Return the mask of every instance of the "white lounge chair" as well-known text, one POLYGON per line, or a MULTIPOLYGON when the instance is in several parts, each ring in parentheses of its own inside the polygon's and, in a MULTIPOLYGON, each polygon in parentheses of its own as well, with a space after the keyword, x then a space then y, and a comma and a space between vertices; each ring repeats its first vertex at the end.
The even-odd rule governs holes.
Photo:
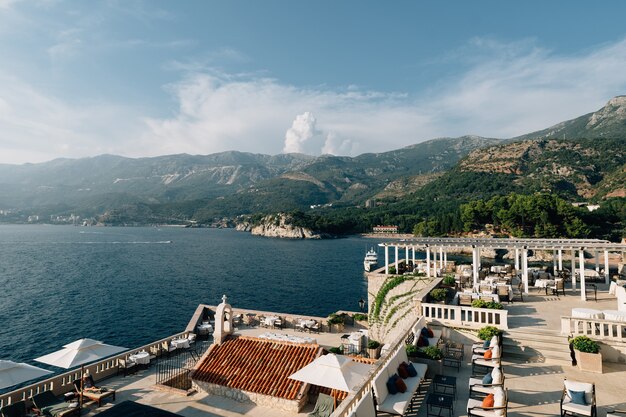
POLYGON ((501 367, 495 367, 490 373, 492 377, 492 382, 489 384, 484 384, 483 379, 484 375, 472 375, 469 380, 469 397, 478 399, 490 394, 495 394, 496 388, 504 388, 505 376, 501 367))
POLYGON ((467 411, 468 417, 478 416, 485 417, 499 417, 503 416, 506 417, 508 413, 508 393, 506 389, 498 388, 494 396, 494 407, 483 407, 482 400, 473 399, 469 398, 467 405, 467 411))
POLYGON ((595 389, 595 384, 575 381, 565 379, 560 404, 561 416, 572 415, 576 415, 593 417, 597 416, 595 389), (572 398, 572 392, 584 392, 584 399, 585 404, 581 404, 577 403, 575 398, 572 398))

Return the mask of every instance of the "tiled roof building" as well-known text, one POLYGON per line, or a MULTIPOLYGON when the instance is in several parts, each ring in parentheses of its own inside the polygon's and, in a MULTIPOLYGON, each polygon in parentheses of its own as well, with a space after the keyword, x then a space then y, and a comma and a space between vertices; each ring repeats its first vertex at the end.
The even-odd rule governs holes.
POLYGON ((261 405, 266 405, 296 411, 303 405, 306 399, 302 391, 304 383, 290 379, 289 376, 310 363, 320 354, 322 349, 316 344, 298 344, 258 338, 230 335, 220 344, 213 345, 195 367, 192 379, 200 388, 208 392, 233 398, 244 401, 249 400, 261 405))

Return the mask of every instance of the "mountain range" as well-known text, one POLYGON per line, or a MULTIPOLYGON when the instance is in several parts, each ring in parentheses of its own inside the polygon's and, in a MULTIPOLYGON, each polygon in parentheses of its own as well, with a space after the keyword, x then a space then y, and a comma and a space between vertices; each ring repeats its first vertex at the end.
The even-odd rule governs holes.
POLYGON ((172 155, 149 158, 129 158, 107 155, 78 159, 60 159, 38 164, 0 165, 0 210, 14 214, 5 219, 18 220, 31 213, 44 218, 74 214, 84 217, 102 216, 109 221, 142 223, 191 220, 205 222, 226 216, 296 209, 306 210, 312 205, 332 205, 336 207, 362 206, 366 200, 395 201, 422 193, 433 198, 443 198, 441 191, 464 194, 468 199, 483 192, 467 182, 469 174, 492 179, 491 184, 509 184, 517 191, 553 190, 572 200, 626 196, 626 96, 619 96, 612 99, 600 110, 537 132, 505 140, 472 136, 434 139, 389 152, 364 154, 354 157, 324 155, 316 157, 300 154, 263 155, 232 151, 208 155, 172 155))

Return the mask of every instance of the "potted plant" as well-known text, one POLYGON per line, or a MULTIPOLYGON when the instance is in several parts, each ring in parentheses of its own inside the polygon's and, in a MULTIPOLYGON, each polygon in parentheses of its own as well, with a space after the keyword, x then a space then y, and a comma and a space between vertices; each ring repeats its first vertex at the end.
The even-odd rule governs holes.
POLYGON ((368 341, 367 348, 368 356, 374 359, 378 359, 379 357, 382 346, 380 342, 379 342, 375 340, 371 339, 368 341))
POLYGON ((329 317, 328 321, 328 325, 331 332, 338 332, 336 333, 343 331, 344 327, 344 320, 343 316, 340 316, 335 314, 331 314, 329 317))
POLYGON ((432 290, 431 290, 429 294, 432 299, 437 303, 445 303, 445 301, 447 297, 447 289, 445 288, 436 288, 432 290))
POLYGON ((416 353, 416 356, 412 357, 412 361, 419 363, 423 363, 428 365, 426 376, 429 378, 433 378, 437 374, 442 374, 442 367, 443 351, 436 346, 427 346, 425 347, 414 347, 418 350, 414 353, 412 348, 411 350, 412 354, 416 353))
POLYGON ((339 355, 343 354, 343 350, 342 347, 331 347, 328 352, 339 355))
POLYGON ((598 373, 603 373, 602 364, 602 357, 599 344, 595 341, 586 336, 577 336, 569 341, 574 349, 578 368, 583 371, 598 373))
POLYGON ((368 328, 368 324, 367 323, 368 319, 368 315, 364 313, 355 313, 352 318, 353 318, 354 326, 356 328, 368 328))
POLYGON ((454 288, 456 285, 456 281, 453 275, 447 275, 443 278, 442 283, 442 285, 448 287, 454 288))
POLYGON ((419 355, 420 350, 421 349, 416 346, 412 344, 408 344, 404 347, 406 348, 407 357, 412 361, 419 355))
POLYGON ((493 326, 486 326, 479 329, 478 334, 478 338, 485 341, 486 340, 491 340, 493 336, 501 336, 502 332, 501 330, 493 326))

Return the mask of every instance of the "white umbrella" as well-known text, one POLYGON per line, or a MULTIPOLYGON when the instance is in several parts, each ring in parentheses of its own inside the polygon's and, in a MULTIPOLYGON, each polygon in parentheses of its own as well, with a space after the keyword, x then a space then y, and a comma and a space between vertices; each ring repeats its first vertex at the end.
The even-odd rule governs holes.
POLYGON ((312 384, 342 391, 349 392, 360 385, 360 384, 371 369, 371 365, 356 362, 349 358, 344 356, 338 356, 334 354, 327 354, 319 357, 309 364, 295 373, 288 377, 292 379, 312 384))
POLYGON ((18 363, 7 360, 0 360, 0 389, 7 388, 54 372, 24 363, 18 363))
POLYGON ((110 345, 92 339, 84 338, 63 346, 63 349, 54 352, 35 359, 36 361, 63 368, 68 369, 104 358, 121 352, 127 350, 127 348, 110 345))

